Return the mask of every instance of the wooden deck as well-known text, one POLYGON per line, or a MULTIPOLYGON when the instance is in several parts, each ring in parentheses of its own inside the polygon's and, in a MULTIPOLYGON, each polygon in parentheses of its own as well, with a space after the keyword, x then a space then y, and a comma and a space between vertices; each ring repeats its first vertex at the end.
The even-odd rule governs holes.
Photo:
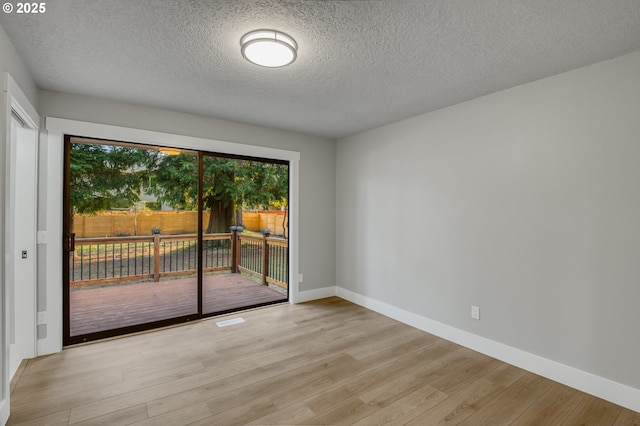
MULTIPOLYGON (((71 328, 71 336, 75 336, 178 317, 197 313, 197 286, 195 278, 186 278, 155 282, 137 283, 99 288, 75 289, 70 292, 71 328)), ((288 300, 286 296, 263 285, 257 283, 239 274, 205 275, 203 285, 203 309, 205 314, 219 312, 272 302, 288 300)))

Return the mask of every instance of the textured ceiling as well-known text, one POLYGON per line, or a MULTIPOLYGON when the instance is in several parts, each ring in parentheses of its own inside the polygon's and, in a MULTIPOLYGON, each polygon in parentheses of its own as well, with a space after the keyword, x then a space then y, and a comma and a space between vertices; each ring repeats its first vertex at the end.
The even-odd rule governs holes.
POLYGON ((40 15, 1 14, 0 23, 27 65, 40 89, 83 94, 334 138, 338 138, 640 49, 640 0, 388 0, 369 1, 183 0, 55 0, 46 2, 47 11, 40 15), (246 31, 263 28, 279 29, 293 36, 299 44, 298 59, 291 66, 278 69, 262 69, 241 58, 239 40, 246 31))

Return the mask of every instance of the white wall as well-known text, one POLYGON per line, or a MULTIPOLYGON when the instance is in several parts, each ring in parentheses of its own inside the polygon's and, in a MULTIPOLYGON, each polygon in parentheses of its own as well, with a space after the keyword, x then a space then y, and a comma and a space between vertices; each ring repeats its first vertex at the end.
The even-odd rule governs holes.
POLYGON ((337 150, 337 286, 353 293, 429 319, 640 390, 640 340, 638 336, 640 291, 640 53, 634 53, 339 140, 337 150), (481 307, 481 321, 470 319, 470 305, 481 307))
POLYGON ((0 25, 0 69, 2 73, 9 72, 23 92, 27 97, 33 106, 37 108, 38 94, 38 89, 33 81, 29 72, 25 65, 17 54, 11 42, 0 25))
MULTIPOLYGON (((4 235, 6 202, 5 197, 7 146, 8 148, 7 133, 7 126, 6 95, 3 94, 3 100, 0 104, 0 188, 2 188, 2 196, 0 196, 0 352, 2 360, 0 367, 0 424, 4 424, 9 414, 8 397, 9 382, 8 365, 8 331, 6 327, 9 322, 4 309, 6 293, 5 270, 5 248, 6 236, 4 235)), ((32 105, 37 105, 37 89, 26 68, 18 56, 1 26, 0 27, 0 73, 4 78, 5 72, 9 72, 15 80, 32 105)))
MULTIPOLYGON (((47 116, 156 131, 210 139, 296 151, 300 152, 300 230, 299 239, 300 243, 299 258, 300 272, 304 274, 304 282, 300 284, 300 292, 335 285, 335 177, 335 141, 322 138, 211 118, 82 96, 40 91, 40 116, 47 116)), ((39 201, 42 214, 46 216, 46 193, 39 201)), ((45 282, 40 282, 39 287, 39 302, 43 304, 45 282)), ((44 331, 40 329, 40 337, 44 337, 44 331)), ((43 153, 50 156, 59 153, 43 153)))

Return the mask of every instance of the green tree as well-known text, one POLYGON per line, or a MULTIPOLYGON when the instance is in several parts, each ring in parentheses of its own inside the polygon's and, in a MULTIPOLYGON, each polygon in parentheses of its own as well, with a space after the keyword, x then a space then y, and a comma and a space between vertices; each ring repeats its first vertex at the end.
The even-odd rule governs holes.
POLYGON ((244 161, 240 166, 242 171, 241 176, 246 183, 243 194, 242 194, 244 205, 250 208, 256 208, 269 209, 275 207, 287 207, 288 195, 288 170, 287 166, 279 164, 253 161, 244 161))
POLYGON ((248 208, 269 210, 273 208, 277 209, 284 208, 285 212, 282 225, 285 232, 284 238, 289 238, 286 233, 288 217, 288 166, 280 164, 248 161, 243 165, 245 170, 244 178, 248 184, 248 187, 243 195, 243 203, 244 207, 248 208))
MULTIPOLYGON (((183 210, 198 210, 198 156, 194 154, 165 155, 156 150, 108 145, 73 143, 71 147, 70 171, 71 183, 71 203, 74 213, 93 213, 115 208, 131 208, 140 198, 142 191, 156 196, 158 202, 183 210)), ((204 156, 203 161, 203 209, 210 213, 205 233, 227 233, 231 225, 242 225, 241 208, 260 208, 265 209, 287 207, 288 189, 288 166, 263 162, 204 156)))
MULTIPOLYGON (((231 225, 242 225, 241 208, 256 208, 287 207, 288 187, 288 168, 284 165, 254 161, 205 156, 203 160, 203 209, 209 212, 209 220, 205 228, 206 233, 226 233, 231 225)), ((174 156, 156 155, 148 165, 150 173, 150 184, 148 191, 156 196, 158 200, 175 208, 197 210, 197 156, 190 154, 181 154, 174 156)))
POLYGON ((139 166, 146 163, 146 158, 145 150, 120 146, 72 143, 71 147, 70 168, 70 199, 73 213, 79 213, 90 214, 109 209, 120 208, 128 208, 140 199, 141 180, 147 172, 139 166))

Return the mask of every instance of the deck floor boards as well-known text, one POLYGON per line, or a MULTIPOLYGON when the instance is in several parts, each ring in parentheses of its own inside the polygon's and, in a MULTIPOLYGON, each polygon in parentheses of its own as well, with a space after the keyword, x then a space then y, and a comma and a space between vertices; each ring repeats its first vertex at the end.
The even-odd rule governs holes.
MULTIPOLYGON (((74 289, 70 292, 71 336, 76 336, 194 314, 197 314, 197 286, 195 277, 154 282, 136 283, 95 288, 74 289)), ((238 274, 205 275, 203 283, 203 310, 205 314, 227 311, 265 303, 288 300, 285 295, 238 274)))

